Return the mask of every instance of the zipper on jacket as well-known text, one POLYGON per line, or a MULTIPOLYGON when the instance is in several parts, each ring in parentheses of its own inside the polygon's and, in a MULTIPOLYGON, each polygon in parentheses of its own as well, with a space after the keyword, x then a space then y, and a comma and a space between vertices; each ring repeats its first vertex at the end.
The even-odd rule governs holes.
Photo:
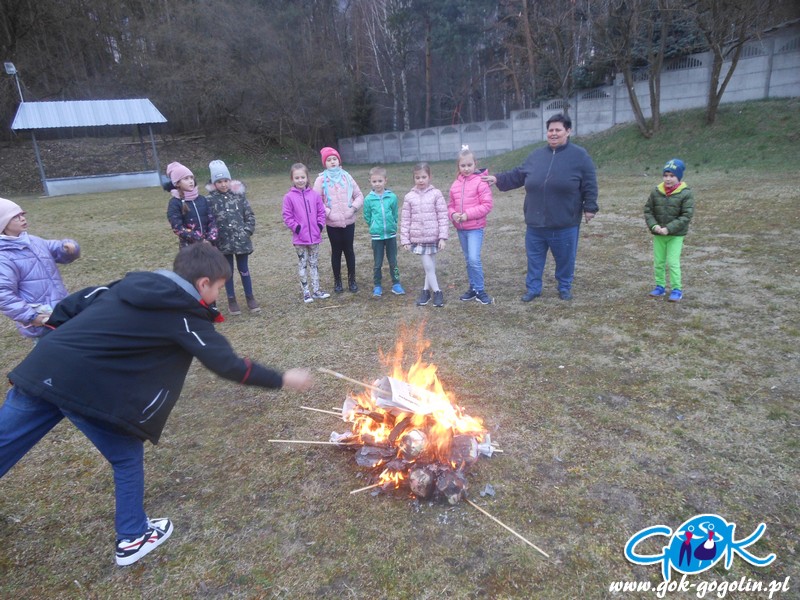
POLYGON ((385 208, 383 200, 385 193, 381 195, 381 196, 379 200, 381 208, 382 214, 383 227, 384 235, 384 240, 386 237, 387 230, 386 227, 386 215, 385 208))
POLYGON ((205 236, 204 235, 202 220, 199 214, 199 210, 197 208, 195 201, 190 202, 193 206, 197 219, 198 224, 200 228, 201 235, 205 236))
POLYGON ((311 227, 310 209, 305 193, 306 190, 301 190, 301 195, 307 219, 307 226, 309 230, 309 244, 311 244, 311 236, 312 232, 311 227))

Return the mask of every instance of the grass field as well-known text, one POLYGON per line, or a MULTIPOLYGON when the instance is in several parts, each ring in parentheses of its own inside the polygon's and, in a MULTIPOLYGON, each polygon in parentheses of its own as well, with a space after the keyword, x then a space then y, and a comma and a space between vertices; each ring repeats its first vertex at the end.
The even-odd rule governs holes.
MULTIPOLYGON (((365 599, 502 598, 653 598, 654 593, 611 594, 609 584, 618 580, 660 583, 659 566, 633 566, 624 557, 625 542, 640 529, 661 524, 674 528, 695 515, 712 512, 736 524, 739 538, 766 522, 766 534, 748 550, 759 556, 775 553, 773 565, 757 569, 737 556, 728 571, 722 562, 689 582, 788 581, 789 589, 773 598, 800 598, 798 510, 800 347, 800 193, 800 113, 796 100, 725 106, 714 128, 704 128, 699 113, 667 117, 668 131, 645 142, 628 127, 581 140, 598 162, 601 212, 581 233, 573 302, 558 300, 549 259, 543 298, 523 305, 525 267, 521 191, 496 193, 483 251, 487 288, 497 301, 488 306, 457 301, 466 286, 465 264, 455 236, 440 257, 438 272, 447 303, 443 309, 413 306, 424 276, 418 258, 401 252, 400 268, 408 296, 371 299, 372 256, 365 224, 355 230, 360 291, 307 305, 302 304, 290 235, 280 220, 281 199, 289 185, 288 173, 246 178, 258 222, 251 270, 263 312, 226 319, 219 327, 241 353, 275 367, 326 367, 366 382, 387 374, 379 353, 392 350, 401 330, 423 327, 430 346, 424 358, 438 366, 441 381, 470 415, 482 417, 505 454, 479 461, 469 473, 470 498, 551 555, 544 558, 464 502, 454 507, 393 496, 348 493, 366 483, 350 452, 324 446, 269 444, 271 437, 322 440, 346 427, 333 416, 299 410, 300 405, 328 408, 340 405, 352 385, 319 374, 310 393, 273 392, 227 384, 195 364, 160 444, 146 448, 146 506, 151 516, 172 518, 176 531, 166 544, 134 566, 120 569, 113 564, 113 488, 110 468, 78 431, 63 422, 0 481, 0 598, 342 598, 365 599), (689 163, 685 178, 696 194, 696 212, 683 252, 685 300, 677 305, 647 298, 652 283, 650 238, 643 225, 642 206, 665 160, 677 154, 689 163), (477 494, 488 483, 497 490, 494 498, 477 494)), ((169 266, 178 246, 165 221, 167 196, 158 189, 57 198, 14 198, 28 210, 31 232, 46 238, 73 237, 82 244, 82 259, 61 269, 70 289, 112 281, 127 272, 169 266)), ((0 321, 0 367, 7 373, 30 349, 6 318, 0 321)), ((412 184, 409 165, 390 165, 390 185, 402 195, 412 184)), ((455 175, 454 163, 434 164, 434 184, 446 191, 455 175)), ((527 150, 482 162, 495 172, 519 164, 527 150)), ((321 278, 332 288, 327 240, 322 245, 321 278)), ((639 551, 657 553, 667 538, 640 546, 639 551)), ((365 189, 367 168, 349 169, 365 189)), ((728 598, 767 598, 765 593, 729 593, 728 598)))

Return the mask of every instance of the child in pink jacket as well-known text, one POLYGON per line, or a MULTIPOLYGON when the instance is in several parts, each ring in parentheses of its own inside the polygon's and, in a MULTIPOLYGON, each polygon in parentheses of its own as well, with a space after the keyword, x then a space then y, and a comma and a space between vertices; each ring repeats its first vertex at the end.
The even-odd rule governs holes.
POLYGON ((325 169, 315 180, 313 188, 322 198, 325 206, 326 220, 326 229, 331 247, 331 261, 334 278, 334 291, 340 294, 343 290, 341 275, 341 258, 344 253, 348 275, 348 288, 350 292, 357 292, 358 288, 356 281, 354 241, 356 214, 363 204, 365 198, 358 185, 350 174, 341 167, 341 158, 337 150, 325 146, 320 152, 322 163, 325 169))
POLYGON ((317 299, 328 299, 331 295, 320 289, 318 270, 319 245, 321 241, 321 233, 326 221, 325 210, 322 197, 308 186, 309 175, 307 167, 301 163, 296 163, 290 168, 291 188, 284 197, 282 215, 284 223, 293 232, 293 242, 298 258, 298 271, 304 302, 310 303, 317 299), (311 289, 309 289, 308 278, 309 271, 311 279, 311 289))
POLYGON ((460 243, 466 262, 469 289, 460 297, 461 301, 476 300, 484 305, 492 303, 492 299, 484 290, 484 277, 481 259, 481 252, 487 215, 492 210, 493 200, 490 186, 480 178, 485 172, 478 169, 474 155, 468 147, 464 145, 457 158, 458 174, 449 191, 448 215, 457 230, 460 243))
POLYGON ((448 236, 449 225, 447 211, 447 204, 441 192, 430 183, 431 171, 428 163, 418 163, 413 170, 415 185, 405 196, 401 214, 400 235, 401 246, 415 254, 420 255, 425 273, 425 281, 416 306, 425 306, 433 297, 433 305, 441 308, 444 304, 443 293, 439 286, 435 269, 437 252, 443 250, 448 236))

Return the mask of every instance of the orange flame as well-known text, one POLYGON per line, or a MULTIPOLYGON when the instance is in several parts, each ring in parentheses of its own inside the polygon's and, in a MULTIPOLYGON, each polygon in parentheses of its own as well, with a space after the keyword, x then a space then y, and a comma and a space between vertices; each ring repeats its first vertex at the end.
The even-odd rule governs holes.
POLYGON ((391 483, 395 488, 399 488, 405 479, 405 478, 402 472, 395 470, 391 470, 385 469, 380 475, 378 483, 383 484, 391 483))
POLYGON ((415 448, 422 447, 416 460, 437 461, 445 464, 450 463, 450 453, 453 436, 459 434, 469 434, 481 442, 486 432, 482 420, 467 415, 450 394, 445 391, 437 375, 437 367, 424 361, 423 354, 430 346, 430 342, 424 339, 421 326, 417 332, 406 330, 399 336, 393 351, 387 354, 380 353, 381 360, 389 369, 391 379, 408 384, 413 401, 421 409, 414 411, 389 411, 377 405, 374 393, 369 391, 354 395, 353 399, 359 407, 346 416, 352 421, 352 431, 357 440, 369 445, 384 446, 396 445, 404 432, 418 429, 415 448), (416 360, 406 372, 402 366, 405 353, 405 341, 408 337, 415 340, 416 360), (394 431, 402 426, 401 431, 394 431))

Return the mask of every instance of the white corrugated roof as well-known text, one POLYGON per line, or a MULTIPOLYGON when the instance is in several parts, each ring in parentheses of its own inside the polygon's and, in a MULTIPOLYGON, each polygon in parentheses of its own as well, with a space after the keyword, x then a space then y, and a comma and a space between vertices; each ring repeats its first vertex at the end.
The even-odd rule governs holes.
POLYGON ((102 126, 160 123, 168 121, 148 99, 126 99, 121 100, 58 101, 40 102, 24 102, 20 104, 11 127, 12 130, 27 130, 51 128, 102 126))

